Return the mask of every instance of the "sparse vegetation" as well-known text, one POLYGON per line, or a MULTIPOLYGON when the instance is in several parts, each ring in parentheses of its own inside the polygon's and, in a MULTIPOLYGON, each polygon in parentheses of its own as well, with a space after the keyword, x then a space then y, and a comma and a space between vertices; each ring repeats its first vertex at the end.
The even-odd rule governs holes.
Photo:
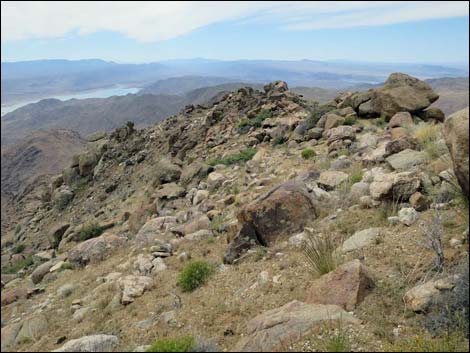
POLYGON ((184 292, 189 292, 193 291, 205 283, 209 277, 213 274, 214 270, 212 265, 204 261, 194 261, 184 267, 179 276, 178 282, 180 286, 184 292))
POLYGON ((194 337, 190 336, 184 336, 177 338, 164 338, 156 340, 145 352, 192 352, 196 344, 194 337))
POLYGON ((224 232, 225 228, 224 225, 225 225, 224 221, 224 217, 221 215, 216 215, 218 216, 214 216, 211 221, 211 229, 215 232, 219 234, 223 232, 224 232))
POLYGON ((354 167, 356 168, 353 168, 349 176, 349 180, 351 184, 357 183, 361 181, 362 181, 363 175, 363 173, 362 168, 358 167, 354 167))
POLYGON ((385 117, 380 117, 373 120, 373 124, 378 127, 383 129, 384 128, 387 126, 387 122, 385 117))
POLYGON ((269 110, 263 109, 253 118, 251 119, 245 118, 241 120, 237 127, 239 133, 246 133, 252 127, 258 128, 262 126, 263 121, 267 119, 272 117, 272 112, 269 110))
POLYGON ((97 237, 103 233, 104 229, 96 222, 94 220, 83 225, 78 232, 77 237, 79 241, 84 241, 93 238, 97 237))
POLYGON ((448 152, 447 147, 443 144, 439 143, 440 135, 440 129, 439 125, 433 125, 425 123, 422 123, 416 126, 415 126, 412 132, 413 136, 418 143, 421 149, 427 153, 430 158, 435 159, 448 152))
POLYGON ((13 254, 17 254, 21 253, 25 250, 26 246, 23 244, 19 244, 17 245, 12 248, 12 252, 13 254))
POLYGON ((308 234, 306 241, 303 246, 302 251, 313 273, 318 276, 325 274, 335 269, 338 265, 338 259, 335 253, 336 245, 330 236, 321 236, 313 234, 308 234))
POLYGON ((442 337, 437 337, 433 338, 422 335, 418 335, 410 339, 398 341, 393 344, 386 345, 385 351, 392 352, 468 352, 468 342, 460 335, 455 333, 442 337))
POLYGON ((357 120, 357 118, 353 117, 349 116, 351 117, 346 117, 343 123, 343 125, 345 125, 352 126, 352 125, 356 124, 357 120))
POLYGON ((2 271, 1 272, 5 274, 15 274, 19 272, 21 270, 27 268, 32 265, 33 265, 34 262, 32 256, 29 256, 24 259, 18 262, 11 266, 7 267, 2 267, 2 271))
POLYGON ((226 165, 227 166, 232 165, 238 163, 244 163, 252 159, 253 157, 256 153, 256 149, 252 148, 248 148, 246 149, 241 151, 240 153, 231 155, 221 159, 215 159, 209 162, 209 165, 214 166, 220 164, 226 165))
POLYGON ((443 239, 443 235, 442 218, 440 213, 436 210, 434 215, 430 223, 420 223, 420 228, 425 236, 425 240, 421 245, 435 254, 434 266, 433 270, 440 272, 443 270, 445 257, 444 256, 443 245, 442 241, 443 239))
POLYGON ((287 141, 286 137, 282 136, 277 136, 277 137, 273 139, 272 144, 274 146, 280 145, 286 142, 287 141))
POLYGON ((301 154, 302 158, 308 160, 316 156, 316 154, 314 150, 309 148, 305 148, 307 149, 302 150, 301 154))

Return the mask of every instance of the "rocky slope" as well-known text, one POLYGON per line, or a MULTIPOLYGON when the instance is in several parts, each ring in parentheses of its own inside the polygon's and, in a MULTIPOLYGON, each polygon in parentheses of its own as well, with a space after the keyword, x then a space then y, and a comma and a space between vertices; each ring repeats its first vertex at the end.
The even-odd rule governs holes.
MULTIPOLYGON (((17 222, 2 234, 2 350, 112 351, 121 350, 141 351, 158 338, 193 335, 203 351, 324 351, 341 342, 341 350, 367 351, 412 350, 415 344, 438 344, 440 337, 431 338, 432 328, 424 323, 434 314, 445 317, 443 307, 433 303, 441 297, 451 306, 469 278, 458 267, 468 259, 468 218, 459 185, 468 191, 468 170, 463 165, 468 158, 468 134, 456 133, 468 124, 468 110, 449 118, 442 135, 444 115, 439 109, 429 107, 439 96, 424 82, 403 74, 392 74, 382 87, 363 92, 348 92, 323 105, 309 104, 280 81, 265 85, 263 92, 244 87, 226 95, 209 107, 189 106, 176 115, 143 130, 136 130, 132 124, 121 127, 108 136, 98 136, 59 174, 50 179, 46 195, 31 214, 18 213, 17 222), (320 239, 328 239, 329 253, 340 263, 315 276, 304 252, 313 241, 317 249, 320 239), (213 270, 204 285, 187 292, 178 279, 186 265, 196 260, 208 262, 213 270)), ((460 333, 451 343, 458 349, 469 343, 460 333)), ((45 191, 43 183, 29 193, 45 191)))

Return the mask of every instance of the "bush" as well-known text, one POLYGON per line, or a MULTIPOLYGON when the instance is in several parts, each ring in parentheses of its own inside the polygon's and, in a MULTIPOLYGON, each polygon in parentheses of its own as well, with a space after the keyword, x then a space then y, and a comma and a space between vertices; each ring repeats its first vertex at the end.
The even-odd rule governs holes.
POLYGON ((336 247, 331 237, 326 236, 322 237, 313 234, 309 234, 303 246, 302 251, 308 262, 313 273, 319 276, 327 273, 335 269, 339 263, 335 252, 336 247))
POLYGON ((269 110, 263 109, 252 119, 248 119, 246 118, 242 119, 238 125, 238 131, 241 133, 246 133, 252 127, 258 128, 262 126, 263 121, 267 119, 272 117, 272 112, 269 110))
POLYGON ((350 126, 354 125, 357 121, 357 118, 353 117, 346 117, 343 123, 343 125, 347 125, 350 126))
POLYGON ((363 175, 362 169, 358 168, 354 168, 356 169, 353 169, 349 177, 350 183, 352 184, 357 183, 361 181, 362 181, 363 175))
POLYGON ((17 254, 22 253, 25 249, 25 245, 23 244, 19 244, 15 246, 14 246, 12 250, 13 254, 17 254))
POLYGON ((287 140, 286 138, 282 136, 277 136, 279 137, 274 138, 272 142, 272 145, 275 146, 285 143, 287 140))
POLYGON ((222 159, 215 159, 209 162, 209 165, 214 166, 220 164, 222 164, 228 166, 234 164, 251 160, 256 153, 256 149, 252 148, 250 148, 243 150, 237 154, 231 155, 222 159))
POLYGON ((424 321, 425 327, 434 334, 439 335, 453 333, 468 337, 469 335, 469 294, 469 269, 468 259, 460 265, 458 272, 459 276, 453 291, 442 291, 433 301, 430 307, 430 311, 424 321))
POLYGON ((305 148, 307 149, 302 150, 301 154, 302 158, 307 160, 312 158, 316 156, 316 154, 314 150, 309 148, 305 148))
POLYGON ((420 148, 428 154, 431 158, 435 159, 448 152, 447 147, 443 144, 439 143, 440 135, 440 129, 439 125, 433 125, 425 123, 421 123, 413 129, 413 136, 419 144, 420 148))
POLYGON ((373 119, 373 124, 380 128, 385 128, 387 126, 387 122, 385 117, 382 117, 378 118, 374 120, 373 119))
POLYGON ((177 338, 164 338, 156 340, 145 352, 192 352, 196 345, 196 342, 193 336, 184 336, 177 338))
POLYGON ((1 272, 5 274, 15 274, 21 270, 30 266, 34 263, 32 256, 29 256, 24 259, 18 262, 11 266, 7 267, 1 269, 1 272))
POLYGON ((93 221, 85 224, 81 228, 78 232, 77 236, 79 241, 83 241, 100 236, 103 232, 104 231, 103 227, 99 226, 99 224, 93 221))
POLYGON ((179 276, 179 284, 184 292, 190 292, 194 290, 204 284, 214 271, 213 266, 208 263, 204 261, 194 261, 184 267, 179 276))

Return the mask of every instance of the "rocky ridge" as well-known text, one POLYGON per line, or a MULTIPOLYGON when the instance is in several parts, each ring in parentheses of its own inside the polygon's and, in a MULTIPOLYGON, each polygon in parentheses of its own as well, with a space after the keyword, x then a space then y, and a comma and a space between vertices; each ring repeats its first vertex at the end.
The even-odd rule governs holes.
MULTIPOLYGON (((465 154, 459 146, 468 144, 468 135, 457 133, 454 126, 468 125, 468 111, 460 112, 455 124, 446 122, 444 136, 439 134, 445 115, 436 108, 428 108, 438 97, 426 83, 404 74, 392 74, 383 87, 363 92, 344 93, 324 105, 313 104, 292 93, 282 80, 266 85, 263 92, 246 87, 220 97, 211 107, 192 106, 152 127, 137 131, 131 122, 109 134, 97 134, 89 139, 87 150, 73 158, 68 167, 48 181, 48 190, 33 214, 19 214, 17 223, 2 237, 2 271, 2 290, 2 349, 78 351, 133 349, 152 342, 158 335, 172 336, 190 333, 213 339, 225 350, 291 349, 335 320, 344 322, 360 349, 385 349, 387 344, 376 328, 384 325, 397 340, 422 331, 414 316, 403 316, 401 291, 410 290, 405 297, 412 311, 423 312, 426 306, 416 305, 454 287, 452 278, 439 278, 443 285, 429 284, 434 290, 421 291, 414 286, 426 281, 433 256, 416 243, 425 236, 420 230, 420 222, 430 222, 436 210, 454 219, 464 219, 453 189, 455 179, 468 193, 468 169, 464 169, 465 154), (333 238, 343 265, 318 279, 313 279, 300 250, 310 235, 333 238), (213 280, 193 293, 182 293, 174 282, 179 270, 192 258, 205 258, 217 267, 213 280), (432 147, 423 143, 422 133, 426 128, 436 132, 432 147), (73 327, 61 324, 58 313, 73 321, 73 327), (27 260, 31 262, 18 271, 10 270, 27 260), (377 322, 387 310, 390 322, 377 322), (22 251, 15 250, 19 243, 25 245, 22 251), (412 269, 404 275, 403 268, 412 269)), ((458 220, 446 238, 447 263, 464 262, 468 241, 458 220)))

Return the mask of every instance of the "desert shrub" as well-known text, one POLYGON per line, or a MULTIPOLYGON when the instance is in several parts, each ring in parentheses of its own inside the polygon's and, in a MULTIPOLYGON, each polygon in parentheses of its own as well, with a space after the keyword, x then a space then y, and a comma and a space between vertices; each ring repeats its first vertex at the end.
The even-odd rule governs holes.
POLYGON ((211 224, 211 228, 214 232, 219 233, 220 233, 224 232, 225 228, 224 218, 222 215, 218 215, 213 217, 210 223, 211 224))
POLYGON ((248 148, 246 149, 241 151, 240 153, 227 156, 227 157, 220 159, 215 159, 209 162, 209 165, 214 166, 220 164, 226 165, 227 166, 238 163, 244 163, 252 159, 253 157, 256 153, 256 149, 252 148, 248 148))
POLYGON ((305 148, 307 149, 303 149, 301 153, 302 158, 307 160, 312 158, 316 156, 316 154, 314 150, 309 148, 305 148))
POLYGON ((338 264, 338 259, 335 253, 335 244, 332 238, 327 236, 323 237, 313 234, 308 234, 307 238, 302 248, 302 251, 307 260, 309 266, 313 273, 319 276, 327 273, 335 269, 338 264))
POLYGON ((15 274, 21 270, 27 268, 32 265, 34 264, 34 262, 32 256, 29 256, 24 259, 18 262, 11 266, 7 267, 2 267, 1 272, 5 274, 15 274))
POLYGON ((353 117, 346 117, 343 123, 343 125, 347 125, 350 126, 354 125, 357 121, 357 118, 353 117))
POLYGON ((132 133, 133 130, 134 132, 134 126, 135 126, 134 122, 130 121, 128 121, 127 120, 126 125, 132 133))
POLYGON ((258 128, 262 126, 263 121, 267 119, 272 117, 272 113, 270 110, 262 109, 254 118, 250 119, 245 118, 241 120, 237 127, 239 132, 242 133, 246 133, 252 127, 258 128))
POLYGON ((61 266, 60 271, 67 270, 72 270, 74 269, 74 265, 73 264, 69 262, 66 262, 61 266))
POLYGON ((195 341, 194 337, 190 336, 185 336, 177 338, 164 338, 156 340, 145 352, 191 352, 195 346, 195 341))
POLYGON ((288 140, 283 136, 277 136, 277 137, 273 139, 272 144, 274 146, 280 145, 286 142, 288 140))
POLYGON ((23 244, 19 244, 15 246, 14 246, 12 250, 13 255, 14 254, 17 254, 22 253, 25 249, 25 245, 23 244))
POLYGON ((94 220, 83 225, 78 232, 77 237, 79 241, 84 241, 93 238, 97 237, 103 233, 104 229, 96 222, 94 220))
POLYGON ((385 128, 387 126, 387 122, 385 117, 381 116, 382 117, 377 118, 372 121, 374 125, 380 128, 385 128))
POLYGON ((435 298, 431 304, 429 313, 424 320, 424 324, 428 330, 437 335, 446 335, 457 334, 468 337, 469 333, 469 271, 468 259, 458 267, 458 278, 454 289, 450 291, 443 291, 435 298))
POLYGON ((425 237, 425 241, 421 245, 427 249, 432 251, 435 255, 434 264, 433 270, 442 271, 444 264, 444 260, 443 241, 442 243, 444 231, 442 224, 442 218, 438 210, 436 210, 430 223, 420 223, 419 227, 422 231, 425 237))
POLYGON ((361 167, 354 167, 351 171, 350 175, 349 176, 349 182, 352 184, 360 182, 363 178, 363 172, 361 167))
POLYGON ((204 261, 194 261, 184 267, 179 276, 178 281, 180 286, 184 292, 190 292, 194 290, 204 284, 214 271, 213 266, 208 263, 204 261))
POLYGON ((384 200, 381 205, 379 209, 379 211, 380 215, 383 220, 387 221, 389 217, 396 216, 398 213, 399 209, 400 199, 398 198, 392 198, 392 200, 384 200))

